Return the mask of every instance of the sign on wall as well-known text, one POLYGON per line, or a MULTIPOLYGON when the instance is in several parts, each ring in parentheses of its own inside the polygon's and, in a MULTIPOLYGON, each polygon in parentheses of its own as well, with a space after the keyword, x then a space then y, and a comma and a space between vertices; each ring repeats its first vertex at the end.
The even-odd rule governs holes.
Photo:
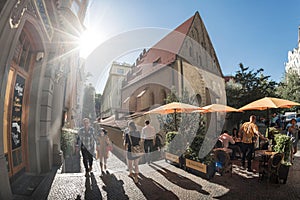
POLYGON ((17 149, 15 148, 21 147, 21 140, 22 136, 21 132, 22 120, 22 112, 23 98, 25 83, 25 79, 19 75, 17 75, 15 84, 14 89, 13 101, 12 110, 12 117, 11 132, 12 146, 12 150, 17 149))

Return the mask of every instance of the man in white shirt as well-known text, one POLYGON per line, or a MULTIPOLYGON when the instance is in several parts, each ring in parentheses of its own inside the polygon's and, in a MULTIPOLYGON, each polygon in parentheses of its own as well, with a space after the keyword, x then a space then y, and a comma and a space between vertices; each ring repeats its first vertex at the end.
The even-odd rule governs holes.
POLYGON ((144 143, 145 155, 146 161, 149 165, 152 160, 151 159, 151 151, 152 153, 154 148, 155 142, 155 140, 156 132, 154 127, 150 125, 150 121, 148 120, 145 121, 145 126, 143 127, 141 135, 142 141, 144 143))

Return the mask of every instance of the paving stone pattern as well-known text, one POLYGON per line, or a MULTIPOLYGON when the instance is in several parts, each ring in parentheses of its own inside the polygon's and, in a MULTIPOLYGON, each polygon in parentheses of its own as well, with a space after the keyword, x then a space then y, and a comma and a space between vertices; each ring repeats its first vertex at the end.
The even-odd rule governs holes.
MULTIPOLYGON (((53 185, 42 182, 32 196, 34 198, 23 198, 26 199, 46 199, 45 196, 39 188, 48 187, 47 199, 53 200, 62 199, 137 199, 221 199, 241 199, 245 200, 276 199, 300 199, 300 153, 297 152, 294 164, 290 169, 288 180, 286 184, 277 184, 269 183, 264 180, 260 182, 258 179, 257 169, 252 172, 248 172, 240 167, 240 160, 234 162, 233 175, 227 174, 221 176, 217 175, 209 181, 205 179, 190 173, 171 165, 163 160, 157 161, 151 164, 141 164, 140 167, 139 181, 136 185, 133 180, 129 177, 126 165, 112 153, 108 160, 108 171, 102 175, 99 165, 99 161, 94 161, 93 170, 90 176, 86 177, 81 163, 81 172, 77 173, 62 173, 63 170, 58 170, 54 173, 54 177, 49 179, 53 185)), ((15 196, 15 199, 22 199, 20 196, 15 196)), ((254 164, 254 169, 258 166, 254 164)))

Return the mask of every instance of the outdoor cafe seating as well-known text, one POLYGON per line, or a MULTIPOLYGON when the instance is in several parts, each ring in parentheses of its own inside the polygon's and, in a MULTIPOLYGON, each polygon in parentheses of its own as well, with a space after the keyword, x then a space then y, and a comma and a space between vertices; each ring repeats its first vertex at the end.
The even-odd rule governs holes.
POLYGON ((231 160, 230 155, 232 152, 232 150, 228 148, 225 148, 223 147, 223 143, 219 140, 217 140, 215 147, 213 150, 215 160, 216 164, 216 170, 221 176, 224 174, 229 172, 231 175, 232 177, 232 164, 231 160))
POLYGON ((258 149, 257 154, 261 156, 259 160, 259 180, 262 181, 265 176, 267 177, 267 181, 270 182, 272 178, 277 183, 279 182, 278 175, 279 177, 278 173, 281 162, 285 154, 276 152, 265 150, 259 150, 258 149))
POLYGON ((228 151, 225 150, 227 149, 221 148, 216 148, 218 149, 214 149, 214 154, 216 165, 216 170, 221 176, 225 173, 229 172, 232 177, 232 164, 228 151))

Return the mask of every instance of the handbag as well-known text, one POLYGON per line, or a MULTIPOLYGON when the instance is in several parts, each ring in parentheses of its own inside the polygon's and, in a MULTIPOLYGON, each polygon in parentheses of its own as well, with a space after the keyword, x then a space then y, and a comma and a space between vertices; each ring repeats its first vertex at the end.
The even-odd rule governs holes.
POLYGON ((133 146, 132 139, 131 140, 131 135, 129 135, 129 139, 131 144, 131 153, 132 157, 139 157, 143 155, 144 153, 144 148, 142 148, 142 146, 138 144, 138 145, 133 146))

